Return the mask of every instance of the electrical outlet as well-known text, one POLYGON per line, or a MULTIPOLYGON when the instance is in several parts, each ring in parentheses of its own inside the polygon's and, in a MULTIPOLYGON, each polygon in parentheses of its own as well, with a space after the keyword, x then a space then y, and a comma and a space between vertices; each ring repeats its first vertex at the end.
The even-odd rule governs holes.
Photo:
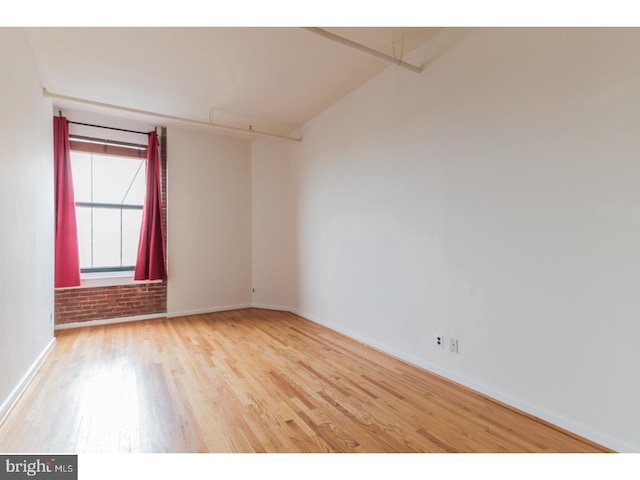
POLYGON ((450 351, 454 353, 458 353, 458 340, 454 338, 450 338, 450 351))
POLYGON ((255 293, 255 288, 252 288, 252 293, 255 293))
POLYGON ((434 338, 435 339, 435 343, 437 347, 442 348, 444 347, 444 337, 441 335, 436 334, 434 338))

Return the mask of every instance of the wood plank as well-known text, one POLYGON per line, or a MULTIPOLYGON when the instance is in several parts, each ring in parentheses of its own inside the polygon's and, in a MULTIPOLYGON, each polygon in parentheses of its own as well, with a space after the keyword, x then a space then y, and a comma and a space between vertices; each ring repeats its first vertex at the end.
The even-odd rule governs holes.
POLYGON ((14 409, 0 427, 0 451, 25 453, 160 452, 605 452, 609 450, 520 411, 290 313, 256 309, 242 310, 61 331, 57 333, 57 344, 14 409))

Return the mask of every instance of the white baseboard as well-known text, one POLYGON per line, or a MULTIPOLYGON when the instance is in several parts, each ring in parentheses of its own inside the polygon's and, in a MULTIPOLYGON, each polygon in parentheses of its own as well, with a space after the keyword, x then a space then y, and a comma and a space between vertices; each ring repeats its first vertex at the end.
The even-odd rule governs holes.
POLYGON ((252 308, 264 309, 269 310, 283 311, 288 312, 292 310, 288 307, 271 305, 256 303, 252 303, 252 308))
POLYGON ((435 365, 370 339, 357 333, 322 320, 305 312, 295 309, 289 309, 292 313, 335 331, 390 355, 429 371, 480 393, 533 416, 587 439, 618 452, 625 453, 638 453, 639 449, 628 444, 623 443, 600 432, 595 431, 557 416, 517 398, 508 395, 441 368, 435 365))
POLYGON ((14 389, 0 406, 0 424, 2 424, 5 419, 22 395, 49 354, 55 345, 56 341, 55 337, 50 340, 50 341, 14 389))
POLYGON ((238 305, 234 305, 218 307, 212 307, 203 309, 187 311, 175 312, 170 312, 165 315, 169 318, 173 318, 177 317, 195 315, 218 312, 236 310, 247 308, 252 308, 252 304, 242 304, 238 305))
POLYGON ((115 318, 96 320, 81 322, 77 322, 61 324, 55 326, 55 330, 63 330, 77 328, 96 326, 139 321, 163 318, 167 317, 167 313, 155 313, 157 314, 152 314, 133 316, 115 318))

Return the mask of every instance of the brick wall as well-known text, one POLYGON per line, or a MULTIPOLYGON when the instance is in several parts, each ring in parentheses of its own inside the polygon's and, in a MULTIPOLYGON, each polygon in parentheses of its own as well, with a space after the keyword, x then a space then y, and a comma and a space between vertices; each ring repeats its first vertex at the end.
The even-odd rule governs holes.
MULTIPOLYGON (((133 284, 116 286, 62 289, 56 290, 54 295, 55 301, 55 325, 61 324, 135 316, 166 313, 167 281, 161 282, 133 284)), ((162 173, 162 197, 163 231, 166 243, 167 166, 166 147, 166 128, 162 128, 160 135, 160 154, 162 173)))
POLYGON ((60 324, 152 314, 157 313, 162 314, 166 312, 166 301, 167 295, 166 282, 102 287, 62 289, 55 292, 55 323, 60 324))

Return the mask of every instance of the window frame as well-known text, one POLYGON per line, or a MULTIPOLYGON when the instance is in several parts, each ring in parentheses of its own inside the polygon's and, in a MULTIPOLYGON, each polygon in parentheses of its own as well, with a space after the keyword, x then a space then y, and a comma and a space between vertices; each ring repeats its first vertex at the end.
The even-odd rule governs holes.
MULTIPOLYGON (((80 152, 105 156, 128 157, 146 162, 148 145, 139 144, 72 134, 69 136, 70 144, 70 150, 80 152)), ((122 210, 143 210, 144 204, 140 205, 136 204, 116 204, 100 202, 81 202, 75 201, 75 208, 96 208, 120 210, 122 223, 122 210)), ((132 266, 125 266, 81 268, 81 275, 89 274, 112 273, 122 273, 133 274, 135 268, 135 264, 132 266)), ((120 235, 120 263, 122 263, 122 224, 121 222, 120 235)))

